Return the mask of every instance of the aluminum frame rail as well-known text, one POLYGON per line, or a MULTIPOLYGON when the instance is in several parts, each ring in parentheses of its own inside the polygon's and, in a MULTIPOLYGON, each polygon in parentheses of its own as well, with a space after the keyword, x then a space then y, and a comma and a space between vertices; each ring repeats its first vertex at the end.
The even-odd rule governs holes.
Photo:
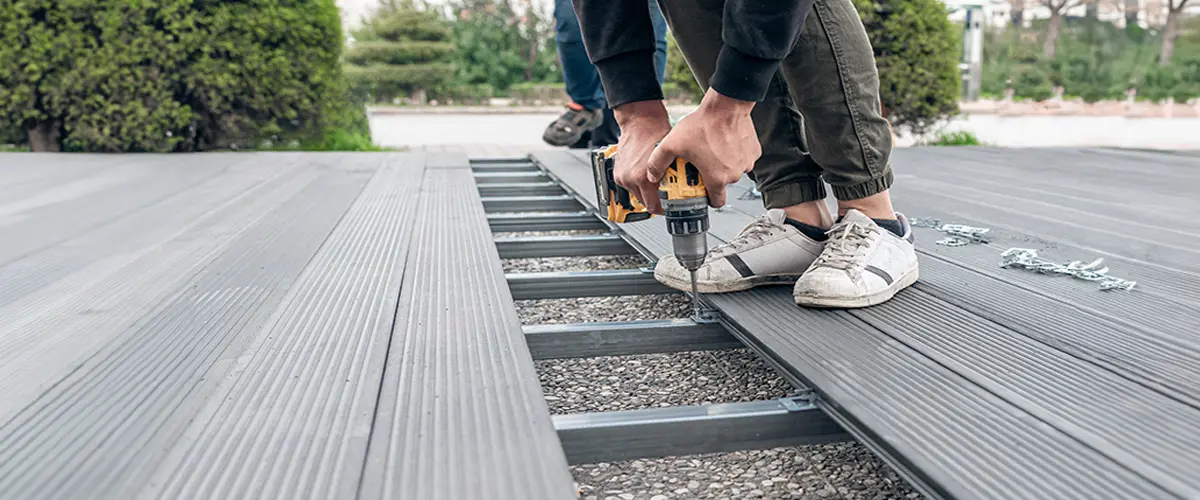
MULTIPOLYGON (((812 403, 811 394, 801 387, 799 396, 776 400, 675 407, 615 412, 580 413, 554 416, 554 423, 569 461, 573 464, 769 448, 847 440, 851 436, 812 403)), ((743 344, 719 321, 669 320, 533 325, 523 326, 526 344, 535 360, 667 353, 742 348, 743 344)), ((506 278, 514 300, 531 300, 678 293, 656 281, 650 268, 578 272, 507 273, 506 278)), ((612 229, 592 213, 578 211, 585 206, 575 195, 566 195, 506 200, 483 200, 493 232, 525 232, 612 229), (544 213, 526 214, 531 210, 544 213)), ((495 242, 500 258, 531 258, 645 254, 622 237, 610 232, 597 235, 496 237, 495 242)), ((473 164, 475 174, 490 179, 495 175, 492 164, 526 177, 527 183, 479 184, 480 193, 494 193, 494 185, 516 193, 546 183, 524 166, 536 167, 527 159, 508 158, 473 164)))

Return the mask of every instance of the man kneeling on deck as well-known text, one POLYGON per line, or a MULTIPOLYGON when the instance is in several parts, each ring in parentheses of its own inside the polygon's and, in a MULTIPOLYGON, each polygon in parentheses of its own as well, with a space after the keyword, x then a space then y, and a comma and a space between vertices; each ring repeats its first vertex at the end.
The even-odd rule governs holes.
MULTIPOLYGON (((797 304, 818 307, 863 307, 883 302, 918 279, 918 264, 908 219, 893 210, 888 191, 894 179, 889 162, 892 145, 889 124, 881 114, 878 76, 868 36, 850 0, 659 0, 666 19, 691 70, 706 93, 697 109, 671 128, 654 64, 654 31, 644 0, 572 0, 580 23, 587 52, 598 70, 621 131, 614 178, 661 215, 657 183, 673 157, 688 158, 702 173, 714 208, 726 204, 726 187, 748 172, 761 192, 767 212, 728 243, 712 248, 698 275, 700 292, 715 293, 741 290, 764 284, 793 284, 797 304), (835 221, 824 202, 825 180, 838 200, 838 216, 835 221)), ((689 274, 671 256, 660 259, 654 274, 666 285, 687 290, 690 286, 689 274)))

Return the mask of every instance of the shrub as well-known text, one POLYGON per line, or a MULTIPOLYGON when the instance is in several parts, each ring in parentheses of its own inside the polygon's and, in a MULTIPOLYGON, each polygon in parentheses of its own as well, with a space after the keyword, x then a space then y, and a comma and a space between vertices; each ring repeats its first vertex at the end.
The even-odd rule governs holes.
POLYGON ((872 44, 879 73, 881 100, 893 125, 921 134, 936 123, 957 114, 961 83, 961 76, 957 66, 961 47, 948 19, 944 4, 939 0, 854 0, 872 44))
POLYGON ((342 77, 339 64, 342 48, 341 22, 333 0, 313 0, 242 2, 199 2, 192 0, 8 0, 0 8, 0 129, 14 127, 27 131, 33 150, 120 151, 193 151, 256 143, 273 135, 303 141, 319 140, 337 127, 342 77))
POLYGON ((346 52, 346 73, 356 93, 366 99, 378 102, 385 102, 400 97, 406 97, 419 91, 435 91, 447 85, 453 78, 456 69, 450 60, 455 48, 451 41, 451 28, 433 12, 415 10, 411 5, 394 10, 387 9, 369 20, 362 30, 356 33, 357 42, 346 52))

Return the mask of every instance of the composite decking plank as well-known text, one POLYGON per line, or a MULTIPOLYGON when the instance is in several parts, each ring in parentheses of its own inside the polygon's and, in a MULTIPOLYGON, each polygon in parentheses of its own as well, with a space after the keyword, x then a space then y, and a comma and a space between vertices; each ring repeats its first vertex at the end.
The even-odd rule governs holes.
MULTIPOLYGON (((127 492, 141 485, 170 445, 180 437, 191 418, 237 359, 248 340, 274 310, 365 183, 367 176, 327 170, 295 195, 269 209, 269 214, 226 245, 223 252, 180 288, 145 315, 119 337, 94 354, 0 428, 0 490, 24 499, 56 498, 128 498, 127 492)), ((164 168, 156 175, 189 178, 177 170, 164 168)))
MULTIPOLYGON (((161 245, 165 241, 185 233, 192 226, 243 198, 246 194, 260 190, 266 184, 279 182, 280 178, 293 172, 288 166, 239 165, 231 167, 223 174, 211 178, 158 203, 127 214, 109 224, 81 232, 68 239, 16 260, 0 266, 0 312, 0 317, 12 318, 25 316, 20 310, 12 310, 14 302, 45 294, 61 299, 145 253, 161 245)), ((214 168, 198 166, 194 168, 214 168)))
POLYGON ((424 158, 418 155, 371 155, 345 156, 342 165, 370 165, 375 174, 314 257, 267 324, 250 343, 236 371, 225 379, 150 481, 141 498, 307 499, 354 498, 359 486, 387 348, 391 333, 420 184, 411 181, 424 173, 424 158))
POLYGON ((1192 406, 1200 409, 1200 348, 1183 327, 1165 332, 1136 326, 1129 316, 1112 313, 1100 308, 1089 308, 1070 300, 1060 300, 1055 294, 1029 286, 1018 286, 1003 276, 964 265, 936 254, 926 254, 921 261, 922 278, 914 287, 956 305, 977 316, 988 319, 1061 351, 1086 360, 1192 406))
POLYGON ((1194 273, 1200 272, 1200 249, 1187 243, 1192 240, 1184 232, 1174 231, 1170 236, 1153 239, 1137 237, 1138 231, 1130 231, 1126 225, 1097 218, 1088 218, 1084 213, 1065 218, 1062 211, 1035 211, 1016 202, 999 202, 993 197, 958 195, 949 187, 933 190, 919 179, 893 187, 893 196, 900 200, 920 200, 916 206, 955 214, 976 220, 989 227, 1020 228, 1032 235, 1088 249, 1103 249, 1111 255, 1155 263, 1177 270, 1194 273))
POLYGON ((431 159, 421 182, 421 193, 403 279, 395 325, 360 494, 363 499, 405 498, 440 499, 575 499, 571 476, 542 392, 466 156, 440 156, 431 159))
POLYGON ((221 169, 202 168, 202 160, 196 157, 167 161, 165 157, 133 157, 106 169, 103 175, 92 176, 76 181, 64 178, 62 185, 56 185, 32 198, 11 203, 8 209, 0 208, 0 242, 0 264, 4 264, 119 220, 132 212, 164 202, 184 191, 192 189, 205 180, 221 174, 221 169), (170 171, 172 175, 160 175, 164 171, 170 171))
MULTIPOLYGON (((1138 261, 1113 255, 1104 248, 1083 248, 1038 235, 1026 233, 1022 229, 991 225, 971 218, 957 216, 952 206, 948 212, 941 208, 919 210, 921 214, 937 217, 944 223, 959 223, 990 228, 988 244, 974 244, 961 247, 949 247, 936 244, 945 234, 926 228, 915 228, 914 233, 919 242, 920 251, 943 256, 990 274, 996 274, 1016 283, 1059 294, 1063 299, 1122 313, 1136 313, 1129 320, 1144 325, 1166 330, 1179 325, 1200 328, 1200 274, 1169 270, 1152 261, 1138 261), (1000 268, 1002 252, 1014 247, 1035 249, 1040 258, 1063 264, 1077 260, 1085 263, 1103 257, 1102 267, 1109 267, 1109 276, 1136 281, 1135 293, 1099 293, 1099 283, 1070 278, 1043 275, 1022 269, 1000 268)), ((908 208, 909 202, 899 202, 898 206, 908 208)))
MULTIPOLYGON (((1000 346, 1011 350, 1022 347, 1037 355, 1062 361, 1075 377, 1066 382, 1042 381, 1061 395, 1064 390, 1074 404, 1071 418, 1083 418, 1084 432, 1063 414, 1047 413, 1045 395, 1036 403, 1006 399, 1001 381, 981 377, 964 360, 968 355, 943 352, 946 348, 926 343, 954 334, 947 324, 932 325, 918 313, 921 305, 938 299, 923 295, 921 281, 916 289, 904 292, 887 307, 902 308, 911 322, 907 344, 892 337, 899 331, 863 311, 815 311, 796 307, 786 289, 760 289, 742 293, 705 296, 754 339, 758 348, 818 390, 832 409, 865 435, 874 447, 935 494, 966 498, 1172 498, 1189 494, 1193 485, 1179 477, 1192 457, 1178 446, 1163 446, 1186 465, 1154 463, 1144 466, 1139 459, 1153 456, 1159 437, 1130 455, 1119 456, 1118 441, 1097 440, 1090 433, 1105 427, 1103 416, 1078 413, 1092 403, 1084 397, 1097 395, 1096 385, 1072 395, 1070 381, 1080 381, 1081 374, 1097 374, 1136 393, 1140 400, 1160 402, 1174 411, 1154 421, 1186 426, 1194 408, 1103 368, 976 316, 974 324, 1001 330, 1011 343, 1000 346), (1050 426, 1044 419, 1054 420, 1058 427, 1050 426), (1092 447, 1100 444, 1108 455, 1092 447)), ((534 156, 559 177, 574 179, 576 190, 586 189, 591 178, 575 172, 580 167, 538 154, 534 156)), ((665 230, 628 233, 635 240, 659 240, 641 245, 670 249, 665 230)), ((732 206, 747 215, 761 213, 761 200, 737 200, 730 196, 732 206)), ((925 281, 982 279, 964 270, 925 281)), ((941 311, 955 311, 968 319, 974 314, 956 304, 943 302, 941 311)), ((1138 410, 1122 406, 1120 417, 1135 422, 1138 410)), ((1125 430, 1126 435, 1149 432, 1146 424, 1125 430)), ((719 237, 731 237, 728 227, 713 227, 719 237)), ((1023 360, 1009 356, 1010 364, 1023 360)), ((1026 374, 1018 369, 1013 378, 1026 374)))
MULTIPOLYGON (((6 421, 108 344, 121 341, 136 330, 137 325, 218 258, 235 241, 261 226, 259 221, 312 185, 321 173, 314 169, 284 169, 281 174, 212 208, 219 195, 208 201, 186 197, 180 201, 195 201, 198 207, 213 209, 183 225, 173 215, 132 219, 127 227, 115 233, 90 231, 63 245, 0 269, 7 280, 0 287, 7 291, 22 287, 28 294, 11 298, 0 310, 6 321, 0 323, 0 424, 6 421), (75 272, 55 270, 64 265, 85 262, 92 258, 98 259, 75 272), (49 276, 50 283, 38 283, 38 272, 49 276), (146 244, 165 234, 170 237, 159 244, 146 244), (178 224, 173 227, 153 227, 153 222, 178 224)), ((190 209, 182 209, 182 215, 195 215, 190 209)), ((227 185, 242 189, 243 183, 236 182, 227 185)), ((262 166, 264 173, 276 170, 262 166)))

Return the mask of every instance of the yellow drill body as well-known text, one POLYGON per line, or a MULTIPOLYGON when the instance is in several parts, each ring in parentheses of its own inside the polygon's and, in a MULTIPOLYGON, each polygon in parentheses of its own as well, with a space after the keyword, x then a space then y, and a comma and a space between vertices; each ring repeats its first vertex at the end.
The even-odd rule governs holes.
MULTIPOLYGON (((673 253, 680 264, 690 272, 694 304, 698 315, 699 307, 696 278, 696 272, 703 263, 707 254, 707 232, 709 228, 708 201, 706 188, 700 173, 696 167, 682 158, 676 158, 666 171, 660 183, 658 193, 666 221, 668 232, 672 237, 673 253)), ((647 219, 652 216, 637 197, 616 183, 613 177, 613 169, 617 147, 613 145, 592 151, 591 156, 599 203, 608 220, 618 223, 630 222, 647 219)))

